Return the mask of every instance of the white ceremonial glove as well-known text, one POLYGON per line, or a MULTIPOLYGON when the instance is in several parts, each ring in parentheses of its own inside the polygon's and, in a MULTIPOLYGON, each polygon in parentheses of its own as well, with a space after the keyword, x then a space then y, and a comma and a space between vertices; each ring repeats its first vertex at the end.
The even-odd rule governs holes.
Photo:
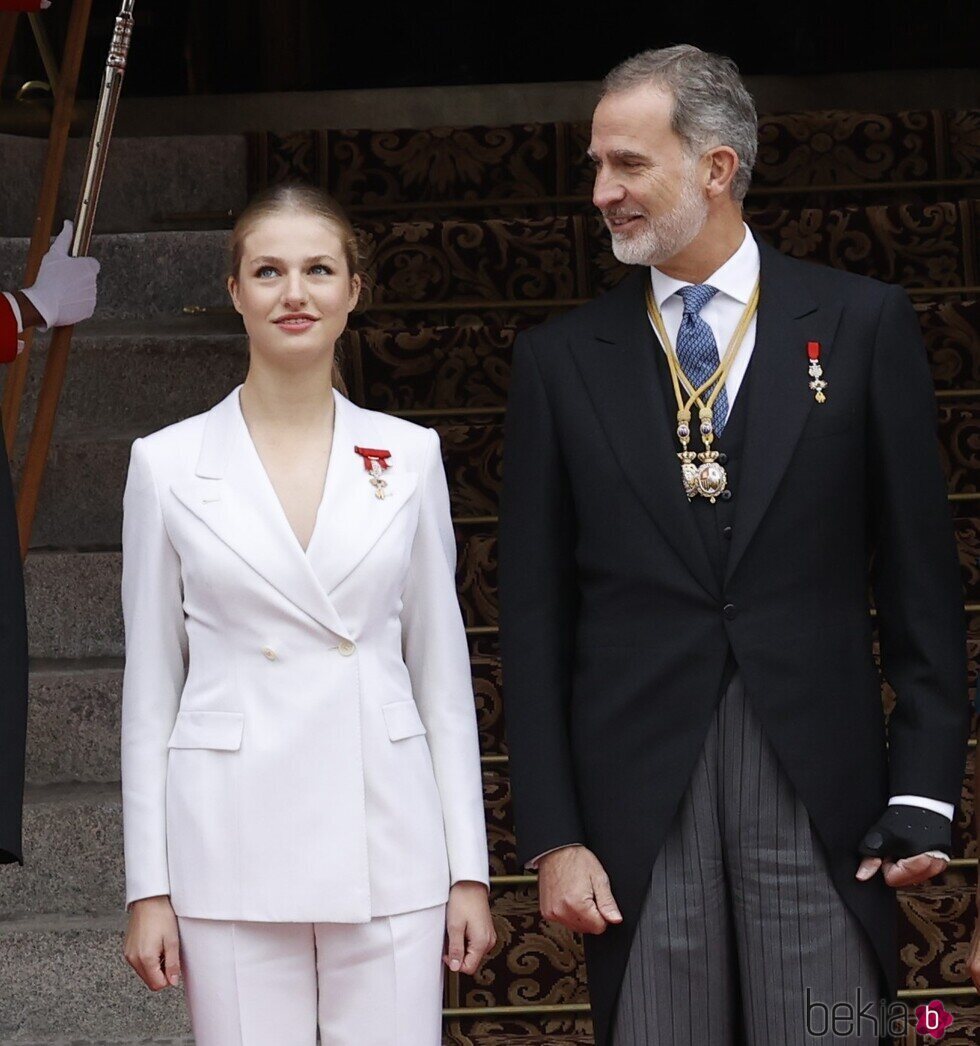
POLYGON ((42 260, 35 284, 23 291, 44 319, 44 324, 37 327, 42 332, 53 327, 68 326, 90 318, 96 306, 97 294, 96 278, 100 270, 100 263, 92 257, 70 257, 68 253, 73 235, 73 222, 66 220, 61 231, 42 260))
POLYGON ((41 0, 41 9, 48 9, 51 5, 51 0, 41 0))

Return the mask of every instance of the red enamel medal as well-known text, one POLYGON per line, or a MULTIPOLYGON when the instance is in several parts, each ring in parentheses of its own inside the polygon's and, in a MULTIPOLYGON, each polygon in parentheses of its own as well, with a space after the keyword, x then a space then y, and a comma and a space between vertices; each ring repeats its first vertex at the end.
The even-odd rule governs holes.
POLYGON ((366 448, 355 446, 354 451, 363 458, 365 470, 370 473, 370 481, 375 490, 375 496, 379 499, 385 499, 390 493, 387 482, 383 477, 383 473, 390 467, 389 461, 391 454, 390 450, 366 448))
POLYGON ((822 377, 823 373, 820 361, 821 347, 819 341, 807 341, 807 354, 809 362, 808 372, 812 380, 809 383, 809 388, 815 392, 815 399, 817 403, 823 403, 827 399, 823 390, 829 385, 822 377))

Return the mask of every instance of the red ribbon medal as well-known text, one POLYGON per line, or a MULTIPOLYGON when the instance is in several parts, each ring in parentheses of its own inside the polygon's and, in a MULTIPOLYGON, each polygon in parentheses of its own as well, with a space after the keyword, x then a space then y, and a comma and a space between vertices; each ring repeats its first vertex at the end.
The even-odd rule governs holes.
POLYGON ((391 492, 387 490, 387 481, 383 478, 383 474, 390 466, 389 460, 391 456, 391 451, 384 449, 374 449, 355 446, 354 451, 363 458, 365 470, 370 473, 370 481, 375 490, 375 497, 384 500, 391 492))
POLYGON ((821 347, 819 341, 807 341, 807 354, 809 362, 808 372, 810 376, 809 388, 815 392, 815 399, 818 404, 827 401, 823 390, 827 387, 828 383, 822 377, 823 373, 820 361, 821 347))

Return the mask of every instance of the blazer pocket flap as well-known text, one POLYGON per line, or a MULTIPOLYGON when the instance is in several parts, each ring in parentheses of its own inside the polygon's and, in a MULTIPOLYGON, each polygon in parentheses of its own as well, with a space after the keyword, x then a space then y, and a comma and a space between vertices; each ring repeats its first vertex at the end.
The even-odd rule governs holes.
POLYGON ((391 703, 381 707, 386 723, 389 739, 395 741, 426 733, 426 729, 420 717, 414 700, 391 703))
POLYGON ((242 739, 245 713, 202 710, 188 710, 179 713, 168 743, 168 748, 191 749, 239 750, 242 739))

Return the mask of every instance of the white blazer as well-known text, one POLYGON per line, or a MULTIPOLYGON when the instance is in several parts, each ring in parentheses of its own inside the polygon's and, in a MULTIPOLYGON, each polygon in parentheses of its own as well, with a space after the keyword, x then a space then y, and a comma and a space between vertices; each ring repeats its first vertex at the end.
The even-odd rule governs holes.
POLYGON ((359 408, 335 392, 335 431, 324 490, 308 552, 303 553, 249 435, 240 407, 239 387, 209 411, 134 442, 124 500, 122 598, 126 636, 122 724, 122 779, 127 901, 168 893, 178 916, 261 921, 357 922, 445 903, 450 882, 489 880, 476 718, 467 642, 454 582, 455 551, 446 480, 435 432, 408 422, 359 408), (379 500, 355 446, 391 451, 387 498, 379 500))

